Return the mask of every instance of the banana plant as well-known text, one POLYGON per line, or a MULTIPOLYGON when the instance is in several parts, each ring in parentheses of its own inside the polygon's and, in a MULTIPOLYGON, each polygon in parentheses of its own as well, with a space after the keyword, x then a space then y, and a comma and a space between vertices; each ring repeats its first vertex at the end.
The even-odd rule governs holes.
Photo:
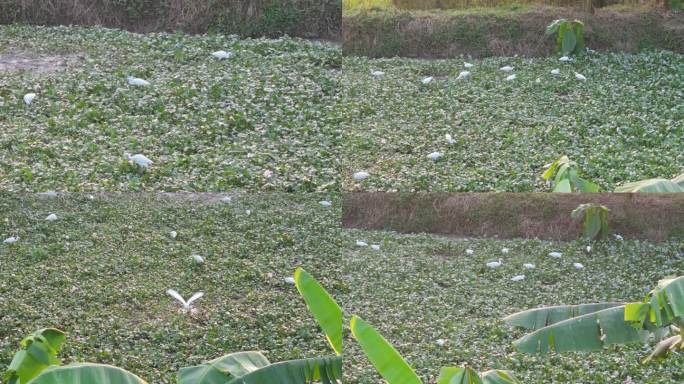
POLYGON ((656 192, 673 193, 684 192, 684 172, 682 174, 672 179, 655 178, 627 183, 615 189, 615 192, 625 192, 629 193, 634 192, 656 192))
POLYGON ((593 240, 607 237, 610 231, 608 223, 608 215, 609 209, 603 205, 592 203, 588 203, 584 204, 581 204, 571 212, 571 219, 578 219, 582 217, 583 235, 584 239, 593 240))
POLYGON ((3 376, 3 380, 9 384, 23 384, 27 383, 37 376, 44 370, 52 365, 58 365, 62 362, 56 357, 66 337, 62 331, 52 328, 45 328, 37 331, 25 337, 20 343, 21 348, 14 356, 10 364, 8 369, 3 376))
MULTIPOLYGON (((423 384, 413 369, 393 346, 381 334, 360 317, 353 315, 350 321, 350 328, 353 337, 359 344, 371 363, 388 384, 423 384)), ((295 284, 310 311, 326 334, 328 342, 338 355, 342 353, 343 311, 327 291, 305 270, 298 268, 294 273, 295 284)), ((520 384, 511 372, 502 370, 492 370, 479 373, 468 367, 446 367, 441 370, 437 384, 520 384)))
POLYGON ((648 341, 651 336, 658 342, 650 355, 644 359, 644 363, 667 356, 672 351, 684 349, 684 344, 682 331, 684 324, 684 276, 661 280, 642 302, 622 303, 604 303, 563 306, 545 307, 524 311, 508 316, 504 320, 510 325, 533 331, 514 342, 515 347, 524 353, 545 355, 552 351, 560 352, 575 351, 594 351, 610 345, 635 343, 648 341), (662 341, 663 337, 671 333, 675 334, 662 341))
POLYGON ((556 40, 557 50, 564 55, 577 54, 582 53, 585 47, 584 40, 584 25, 580 20, 569 21, 566 19, 557 19, 547 26, 546 33, 548 35, 556 34, 556 40))
POLYGON ((599 186, 583 178, 579 177, 579 168, 576 162, 572 161, 565 155, 564 155, 552 163, 542 175, 543 179, 551 183, 554 192, 599 192, 599 186))

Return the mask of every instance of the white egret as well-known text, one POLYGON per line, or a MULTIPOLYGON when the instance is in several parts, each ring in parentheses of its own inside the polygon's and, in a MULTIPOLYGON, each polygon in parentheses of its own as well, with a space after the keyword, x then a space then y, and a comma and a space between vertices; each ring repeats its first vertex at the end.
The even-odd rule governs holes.
POLYGON ((589 245, 587 246, 586 247, 586 252, 589 253, 592 251, 592 247, 589 245))
POLYGON ((357 240, 356 243, 357 246, 364 247, 369 245, 364 241, 360 240, 357 240))
POLYGON ((505 67, 501 67, 500 70, 506 72, 510 72, 514 70, 514 67, 508 66, 503 66, 505 67))
POLYGON ((371 71, 371 75, 374 76, 379 77, 384 75, 385 73, 385 72, 377 70, 373 70, 375 71, 371 71))
POLYGON ((220 51, 216 51, 211 54, 213 57, 219 59, 219 60, 231 58, 234 54, 233 52, 229 52, 222 50, 218 50, 220 51))
POLYGON ((447 341, 446 339, 438 339, 436 342, 437 345, 441 347, 445 345, 446 345, 447 341))
POLYGON ((203 292, 197 292, 190 297, 187 301, 183 299, 183 297, 176 291, 172 289, 168 289, 170 290, 167 290, 167 295, 168 294, 179 301, 182 305, 184 310, 186 311, 190 310, 193 302, 200 298, 204 295, 203 292))
POLYGON ((575 72, 574 75, 575 73, 575 78, 580 81, 585 81, 587 80, 585 76, 579 73, 575 72))
POLYGON ((517 275, 511 278, 511 280, 515 282, 524 280, 525 279, 525 275, 523 274, 521 275, 517 275))
POLYGON ((13 237, 9 237, 4 240, 3 243, 8 244, 12 244, 20 240, 20 237, 18 236, 11 236, 13 237))
POLYGON ((245 212, 246 215, 249 216, 251 215, 251 211, 250 209, 246 209, 245 212))
POLYGON ((526 269, 534 269, 536 267, 535 264, 529 263, 522 264, 524 265, 522 266, 526 269))
POLYGON ((432 77, 427 77, 422 80, 422 84, 426 85, 432 82, 435 79, 432 77))
POLYGON ((224 196, 221 200, 222 202, 227 203, 231 203, 232 201, 232 197, 230 196, 224 196))
POLYGON ((35 98, 36 98, 36 94, 34 93, 28 93, 24 95, 23 100, 26 105, 30 105, 35 98))
POLYGON ((574 263, 573 262, 573 266, 577 269, 582 269, 584 268, 583 264, 582 264, 578 262, 574 263))
POLYGON ((150 165, 154 163, 149 158, 142 154, 136 154, 132 156, 130 154, 126 153, 125 155, 129 161, 133 161, 136 165, 142 168, 146 168, 150 166, 150 165))
POLYGON ((474 67, 474 64, 466 62, 463 63, 465 68, 470 68, 474 67))
POLYGON ((465 251, 467 255, 472 255, 474 254, 474 250, 470 249, 466 249, 466 251, 465 251))
POLYGON ((619 241, 623 241, 624 239, 621 235, 617 234, 614 234, 614 238, 619 241))
POLYGON ((446 134, 445 137, 445 141, 446 139, 447 143, 451 145, 456 143, 456 142, 455 138, 454 140, 451 134, 446 134))
POLYGON ((560 69, 556 68, 556 69, 551 70, 551 74, 554 75, 560 75, 560 69))
POLYGON ((140 78, 130 77, 131 76, 127 77, 127 81, 129 85, 138 86, 149 86, 150 84, 150 82, 146 80, 140 78))
POLYGON ((175 231, 171 231, 170 230, 169 235, 172 239, 175 239, 177 236, 177 232, 175 231))
POLYGON ((511 81, 517 78, 517 75, 516 74, 512 74, 508 76, 507 76, 505 80, 507 81, 511 81))
POLYGON ((502 262, 500 258, 498 261, 493 261, 486 263, 486 266, 493 269, 498 267, 502 265, 502 262))
POLYGON ((443 156, 443 153, 436 151, 431 153, 426 156, 427 158, 434 161, 437 160, 443 156))
POLYGON ((364 171, 360 171, 353 174, 353 178, 358 181, 361 181, 369 177, 370 176, 368 172, 364 171))
POLYGON ((456 79, 459 80, 464 79, 470 76, 471 74, 471 72, 467 71, 461 71, 456 79))
POLYGON ((204 262, 204 258, 202 256, 195 254, 191 255, 191 256, 193 260, 196 264, 203 264, 204 262))
POLYGON ((501 251, 503 254, 507 254, 509 253, 509 249, 507 248, 502 248, 501 251))
POLYGON ((52 213, 48 215, 45 219, 47 221, 53 221, 57 220, 57 218, 56 214, 52 213))
POLYGON ((540 82, 541 84, 541 78, 536 78, 535 83, 539 84, 540 82))
POLYGON ((555 258, 560 258, 562 257, 562 253, 560 252, 552 252, 548 253, 548 256, 555 258))
POLYGON ((283 280, 284 282, 288 284, 293 285, 295 284, 295 280, 294 277, 290 276, 283 278, 283 280))
POLYGON ((564 62, 565 62, 572 60, 567 56, 563 56, 559 58, 559 61, 564 62))
POLYGON ((330 201, 323 200, 325 201, 320 201, 319 204, 325 207, 330 207, 332 204, 332 202, 330 201))
POLYGON ((373 250, 379 251, 380 249, 380 245, 378 244, 372 244, 371 247, 373 250))

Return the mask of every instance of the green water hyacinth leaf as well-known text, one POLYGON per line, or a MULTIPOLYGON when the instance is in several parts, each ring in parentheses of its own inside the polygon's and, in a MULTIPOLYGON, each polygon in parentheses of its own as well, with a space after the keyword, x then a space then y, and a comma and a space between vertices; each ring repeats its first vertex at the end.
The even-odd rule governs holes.
POLYGON ((390 384, 423 384, 414 371, 392 345, 371 326, 362 319, 354 315, 350 322, 352 334, 359 344, 373 365, 383 378, 390 384))
POLYGON ((264 367, 268 366, 270 363, 264 355, 259 352, 251 351, 228 354, 200 365, 182 368, 179 372, 177 382, 179 384, 224 384, 229 380, 236 377, 240 377, 264 367))
POLYGON ((225 384, 311 384, 315 383, 328 384, 335 384, 342 383, 342 365, 343 361, 341 356, 330 356, 328 357, 319 357, 295 360, 285 361, 272 364, 226 382, 225 384))
POLYGON ((77 363, 64 366, 54 366, 47 369, 26 384, 146 384, 146 382, 134 374, 120 368, 108 365, 88 363, 77 363))
POLYGON ((295 284, 298 290, 304 299, 309 309, 325 333, 329 343, 337 355, 341 355, 343 348, 342 334, 343 328, 343 311, 337 303, 330 295, 311 275, 299 267, 294 273, 295 284))
POLYGON ((537 330, 562 321, 592 313, 602 310, 619 306, 624 305, 624 303, 610 302, 597 303, 574 305, 568 305, 544 307, 522 311, 508 316, 503 319, 508 325, 519 327, 529 330, 537 330))
POLYGON ((616 344, 626 344, 641 341, 646 335, 636 330, 625 318, 625 306, 619 306, 598 311, 559 322, 539 329, 515 341, 514 345, 522 352, 530 354, 547 354, 552 351, 560 352, 575 351, 590 351, 599 350, 606 346, 616 344))
POLYGON ((671 180, 657 178, 638 181, 625 184, 616 188, 615 192, 629 193, 636 192, 672 193, 684 192, 684 186, 679 184, 684 184, 684 178, 680 175, 677 179, 671 180), (680 181, 679 178, 683 178, 680 181))
POLYGON ((22 340, 20 344, 22 349, 15 354, 6 372, 3 376, 3 380, 10 384, 19 383, 26 383, 30 380, 35 377, 48 367, 61 364, 60 360, 55 358, 67 336, 61 331, 53 328, 45 328, 37 331, 29 335, 22 340))

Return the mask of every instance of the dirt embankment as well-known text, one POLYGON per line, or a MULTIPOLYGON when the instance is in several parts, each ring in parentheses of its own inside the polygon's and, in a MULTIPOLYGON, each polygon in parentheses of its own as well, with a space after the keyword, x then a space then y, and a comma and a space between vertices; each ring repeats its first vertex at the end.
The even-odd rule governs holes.
POLYGON ((647 48, 667 49, 684 53, 684 13, 668 13, 649 8, 624 11, 600 9, 594 14, 584 13, 575 9, 540 6, 528 11, 465 13, 459 12, 370 11, 352 13, 343 17, 343 50, 345 54, 372 57, 395 57, 449 58, 461 56, 481 57, 522 55, 527 56, 547 56, 555 51, 555 37, 544 35, 545 28, 552 21, 559 18, 583 20, 586 29, 585 38, 588 47, 601 51, 635 52, 647 48))
POLYGON ((532 238, 555 240, 571 240, 581 237, 581 222, 571 219, 570 214, 579 204, 592 202, 602 204, 610 208, 609 223, 612 231, 626 237, 657 241, 684 236, 684 194, 638 193, 575 193, 571 194, 553 193, 419 193, 413 194, 391 193, 353 193, 345 195, 343 203, 343 227, 382 230, 390 230, 407 233, 431 233, 467 237, 532 238))

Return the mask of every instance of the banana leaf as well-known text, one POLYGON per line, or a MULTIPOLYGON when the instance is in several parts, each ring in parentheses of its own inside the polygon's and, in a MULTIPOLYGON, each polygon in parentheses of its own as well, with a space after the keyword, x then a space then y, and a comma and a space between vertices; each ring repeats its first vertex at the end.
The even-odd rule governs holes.
POLYGON ((656 288, 650 292, 643 302, 639 303, 631 303, 626 305, 625 320, 630 321, 637 328, 647 327, 649 323, 653 323, 657 327, 663 327, 668 326, 675 321, 680 322, 684 321, 684 276, 680 277, 660 280, 656 288))
POLYGON ((64 366, 53 366, 45 370, 26 384, 146 384, 146 382, 137 376, 120 368, 108 365, 88 363, 77 363, 64 366))
POLYGON ((304 299, 309 309, 325 333, 329 343, 337 355, 342 355, 343 345, 342 337, 343 331, 343 313, 341 308, 329 294, 311 275, 301 268, 297 268, 294 275, 296 287, 304 299))
POLYGON ((239 377, 234 378, 229 381, 224 384, 308 384, 312 383, 333 384, 342 383, 342 356, 328 356, 286 361, 275 363, 258 369, 239 377))
POLYGON ((484 384, 521 384, 520 381, 515 378, 512 372, 504 370, 490 370, 482 373, 481 377, 484 384))
POLYGON ((576 48, 575 52, 580 53, 584 50, 585 46, 584 37, 584 25, 581 21, 577 20, 573 20, 573 28, 575 33, 576 41, 576 48))
POLYGON ((508 325, 519 327, 530 330, 537 330, 559 322, 580 316, 593 313, 605 309, 624 305, 624 303, 612 302, 597 303, 574 305, 552 306, 532 309, 519 312, 505 317, 504 320, 508 325))
POLYGON ((479 374, 471 368, 467 367, 445 367, 440 370, 440 374, 438 378, 437 384, 483 384, 479 374))
POLYGON ((649 192, 672 193, 684 192, 684 187, 671 180, 655 178, 628 183, 616 188, 615 192, 623 193, 638 192, 649 192))
POLYGON ((65 334, 61 331, 53 328, 45 328, 32 333, 23 339, 20 344, 22 349, 15 354, 7 370, 3 376, 3 380, 9 384, 18 383, 26 383, 33 378, 52 365, 61 365, 60 359, 55 358, 66 338, 65 334))
POLYGON ((371 326, 362 319, 354 315, 350 321, 352 334, 359 344, 373 365, 383 378, 390 384, 422 384, 422 382, 413 370, 394 347, 381 335, 371 326))
POLYGON ((515 341, 514 345, 522 352, 530 354, 546 354, 553 350, 557 352, 578 351, 588 351, 599 350, 606 346, 616 344, 626 344, 645 340, 648 335, 648 331, 639 331, 633 327, 631 322, 625 320, 625 306, 617 306, 564 320, 539 329, 515 341))
POLYGON ((682 188, 684 188, 684 173, 682 173, 671 180, 672 182, 676 184, 682 188))
POLYGON ((572 28, 567 28, 563 31, 562 40, 562 50, 563 54, 568 55, 572 53, 575 50, 577 42, 575 33, 572 28))
POLYGON ((270 365, 270 363, 262 353, 253 351, 233 353, 223 356, 203 364, 194 366, 181 368, 178 374, 177 381, 178 384, 224 384, 229 380, 235 377, 241 377, 260 368, 270 365))

